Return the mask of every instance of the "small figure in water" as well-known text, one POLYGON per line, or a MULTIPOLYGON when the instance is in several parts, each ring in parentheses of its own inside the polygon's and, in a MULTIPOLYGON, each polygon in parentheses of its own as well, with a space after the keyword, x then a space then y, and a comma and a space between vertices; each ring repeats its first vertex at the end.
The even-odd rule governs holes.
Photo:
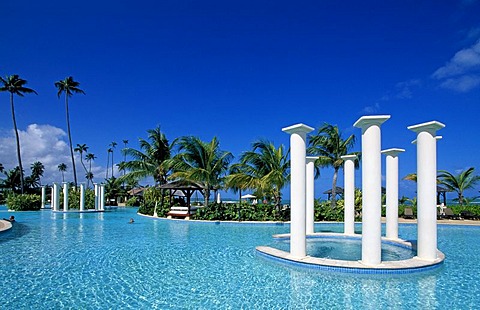
POLYGON ((9 219, 3 218, 3 220, 11 222, 15 222, 15 218, 12 214, 12 217, 11 215, 9 219))
POLYGON ((134 219, 132 218, 130 218, 129 222, 130 224, 134 223, 134 219))

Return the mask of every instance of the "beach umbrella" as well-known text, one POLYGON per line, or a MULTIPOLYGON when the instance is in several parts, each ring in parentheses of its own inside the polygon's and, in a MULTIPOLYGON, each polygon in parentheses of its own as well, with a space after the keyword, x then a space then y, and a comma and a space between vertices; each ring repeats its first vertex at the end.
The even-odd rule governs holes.
POLYGON ((257 197, 251 194, 247 194, 240 197, 243 199, 250 199, 257 198, 257 197))

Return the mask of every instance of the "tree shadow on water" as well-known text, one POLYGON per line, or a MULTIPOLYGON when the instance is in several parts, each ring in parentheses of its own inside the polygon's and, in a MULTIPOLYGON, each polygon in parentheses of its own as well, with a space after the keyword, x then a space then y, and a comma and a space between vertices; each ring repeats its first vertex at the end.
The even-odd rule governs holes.
POLYGON ((28 225, 16 222, 14 222, 11 229, 4 231, 0 233, 0 243, 3 243, 12 240, 20 238, 26 235, 31 232, 31 228, 28 225))

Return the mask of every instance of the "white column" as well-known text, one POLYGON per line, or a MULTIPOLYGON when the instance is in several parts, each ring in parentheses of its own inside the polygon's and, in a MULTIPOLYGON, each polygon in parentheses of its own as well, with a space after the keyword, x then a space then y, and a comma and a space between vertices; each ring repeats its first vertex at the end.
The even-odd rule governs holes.
POLYGON ((306 234, 314 234, 314 191, 315 165, 315 161, 318 157, 307 156, 306 159, 306 234))
POLYGON ((95 211, 97 211, 99 207, 99 187, 97 183, 94 183, 94 194, 95 198, 94 201, 95 211))
POLYGON ((63 190, 64 200, 63 207, 63 211, 68 211, 68 189, 69 187, 68 182, 63 182, 63 190))
POLYGON ((53 184, 54 184, 53 182, 51 189, 51 196, 50 203, 52 212, 54 209, 54 188, 53 184))
POLYGON ((80 211, 84 211, 85 209, 85 185, 84 183, 80 183, 80 205, 79 207, 80 211))
POLYGON ((406 150, 397 148, 391 148, 393 149, 388 149, 381 152, 382 154, 386 155, 386 237, 390 239, 398 239, 398 154, 403 152, 406 150))
POLYGON ((104 211, 105 203, 105 185, 101 184, 99 187, 100 194, 99 195, 100 198, 99 203, 99 210, 104 211))
POLYGON ((303 124, 298 124, 281 129, 290 135, 290 160, 291 166, 290 170, 291 174, 291 200, 290 255, 297 257, 306 257, 306 134, 314 130, 313 128, 303 124))
POLYGON ((47 187, 43 186, 41 188, 41 208, 44 209, 45 207, 45 202, 46 192, 46 188, 47 187))
POLYGON ((354 175, 356 155, 346 155, 341 157, 344 161, 344 225, 344 234, 349 235, 354 235, 355 233, 354 229, 355 221, 355 186, 354 175))
POLYGON ((429 260, 435 260, 437 257, 437 223, 436 200, 436 192, 437 188, 436 179, 437 172, 436 157, 436 131, 446 126, 436 121, 429 122, 411 126, 407 128, 417 133, 417 211, 418 234, 417 255, 420 259, 429 260))
POLYGON ((58 184, 54 182, 53 184, 52 195, 52 205, 53 211, 59 211, 59 184, 58 184))
POLYGON ((381 263, 381 167, 381 134, 380 125, 391 117, 388 115, 381 115, 377 116, 363 116, 353 125, 362 129, 362 259, 362 263, 366 265, 377 265, 381 263))

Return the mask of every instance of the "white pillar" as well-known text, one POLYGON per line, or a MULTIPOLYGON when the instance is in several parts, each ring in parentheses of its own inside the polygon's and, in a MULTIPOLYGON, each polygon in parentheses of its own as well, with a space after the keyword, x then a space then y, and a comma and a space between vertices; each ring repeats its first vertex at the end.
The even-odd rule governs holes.
POLYGON ((291 166, 290 170, 291 174, 291 200, 290 255, 297 257, 306 257, 306 134, 314 130, 313 128, 303 124, 298 124, 281 129, 290 135, 290 160, 291 166))
POLYGON ((80 183, 80 205, 79 207, 80 211, 84 211, 85 209, 85 185, 84 183, 80 183))
POLYGON ((355 233, 354 229, 355 221, 355 186, 354 175, 356 155, 346 155, 341 157, 344 161, 344 234, 349 235, 354 235, 355 233))
POLYGON ((314 234, 314 191, 315 165, 315 161, 319 157, 307 156, 306 159, 306 234, 314 234))
POLYGON ((47 187, 43 186, 41 188, 41 208, 44 209, 45 207, 45 202, 46 192, 46 188, 47 187))
POLYGON ((99 207, 99 187, 97 183, 94 183, 94 194, 95 198, 94 201, 95 211, 97 211, 99 207))
POLYGON ((398 239, 398 154, 403 152, 406 150, 397 148, 391 148, 393 149, 388 149, 381 152, 382 154, 386 155, 386 237, 390 239, 398 239))
POLYGON ((411 126, 407 128, 417 133, 417 211, 418 234, 417 241, 417 256, 422 259, 427 260, 435 260, 437 257, 437 227, 436 194, 437 189, 436 178, 437 173, 436 156, 436 131, 446 126, 436 121, 429 122, 411 126))
POLYGON ((54 209, 54 188, 53 184, 54 184, 53 182, 51 189, 51 196, 50 203, 52 212, 54 209))
POLYGON ((69 187, 68 182, 63 182, 63 190, 64 200, 63 207, 63 211, 68 211, 68 189, 69 187))
POLYGON ((381 167, 381 134, 380 125, 391 117, 388 115, 381 115, 377 116, 363 116, 353 125, 362 129, 362 259, 362 263, 366 265, 377 265, 381 263, 381 167))
POLYGON ((52 195, 52 205, 53 211, 59 211, 59 184, 58 184, 54 182, 53 184, 52 195))
POLYGON ((105 185, 101 184, 100 183, 99 190, 100 191, 99 198, 100 196, 99 205, 99 210, 104 211, 105 203, 105 185))

